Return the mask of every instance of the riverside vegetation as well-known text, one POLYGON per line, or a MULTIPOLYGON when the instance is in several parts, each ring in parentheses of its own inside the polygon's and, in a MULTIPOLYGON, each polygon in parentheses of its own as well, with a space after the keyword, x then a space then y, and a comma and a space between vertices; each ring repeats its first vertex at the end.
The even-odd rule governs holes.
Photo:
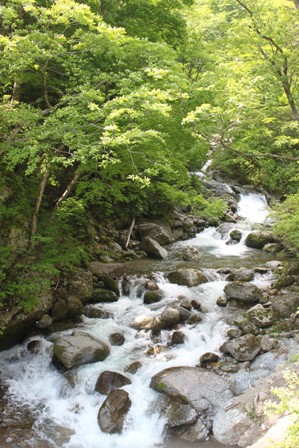
POLYGON ((266 192, 276 201, 275 230, 287 253, 297 257, 299 246, 299 221, 298 164, 299 160, 298 31, 299 1, 283 0, 187 0, 61 1, 7 0, 0 5, 1 140, 0 147, 0 282, 1 329, 5 339, 6 317, 13 308, 16 315, 35 311, 47 294, 59 289, 67 279, 91 261, 115 261, 144 256, 142 251, 135 251, 128 234, 130 225, 148 218, 173 223, 173 211, 179 207, 197 219, 214 224, 227 217, 227 209, 231 207, 230 198, 213 196, 198 177, 192 174, 205 164, 209 151, 213 151, 212 170, 221 176, 266 192), (116 252, 114 240, 129 251, 116 252))

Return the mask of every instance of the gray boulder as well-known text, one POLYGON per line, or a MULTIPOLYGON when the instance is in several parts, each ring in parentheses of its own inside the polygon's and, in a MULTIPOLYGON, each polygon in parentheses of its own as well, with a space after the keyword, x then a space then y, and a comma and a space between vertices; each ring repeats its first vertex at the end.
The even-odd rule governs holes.
POLYGON ((192 269, 178 269, 178 270, 170 272, 167 277, 170 282, 173 283, 190 287, 197 286, 203 283, 209 282, 208 281, 208 280, 204 273, 203 274, 200 270, 192 269))
POLYGON ((167 307, 162 313, 161 315, 161 319, 163 323, 165 323, 166 326, 171 326, 176 324, 180 322, 180 312, 177 308, 167 307))
POLYGON ((157 241, 150 237, 147 237, 142 240, 141 247, 146 253, 149 256, 151 256, 158 259, 162 259, 167 258, 168 254, 167 250, 162 247, 157 241))
POLYGON ((275 319, 273 311, 269 308, 263 308, 265 307, 261 304, 257 304, 257 305, 253 307, 246 312, 251 322, 259 328, 266 328, 270 326, 274 323, 275 319))
POLYGON ((273 298, 272 303, 272 308, 276 315, 283 318, 287 318, 291 316, 295 311, 296 313, 299 306, 299 293, 297 292, 287 292, 287 293, 276 299, 273 298))
POLYGON ((230 354, 234 358, 239 361, 243 362, 244 361, 250 361, 254 359, 261 350, 261 344, 258 338, 252 334, 248 334, 229 341, 224 344, 221 348, 222 352, 230 354))
POLYGON ((190 246, 188 246, 181 251, 180 255, 183 260, 188 261, 197 261, 201 259, 203 255, 202 254, 197 248, 190 246))
POLYGON ((130 384, 131 384, 131 380, 125 376, 117 372, 109 371, 105 371, 100 374, 95 386, 95 391, 100 393, 104 395, 108 395, 112 390, 119 389, 125 385, 130 384))
POLYGON ((227 382, 220 376, 214 372, 192 367, 174 367, 163 370, 152 377, 150 387, 163 394, 177 399, 182 403, 191 405, 199 414, 206 414, 209 409, 212 413, 214 409, 221 408, 231 399, 233 395, 227 382))
POLYGON ((245 240, 245 244, 247 247, 259 249, 263 249, 264 246, 269 243, 273 243, 277 241, 275 240, 274 236, 270 233, 268 232, 264 232, 256 231, 249 234, 248 235, 245 240))
POLYGON ((127 392, 123 390, 116 389, 110 392, 108 396, 100 408, 98 415, 98 424, 101 430, 105 433, 113 434, 122 432, 125 419, 128 412, 131 406, 131 401, 127 392))
POLYGON ((221 443, 225 446, 238 445, 238 443, 243 434, 255 426, 253 421, 243 412, 237 408, 233 408, 226 411, 225 410, 221 410, 217 412, 213 420, 213 433, 216 440, 221 443))
POLYGON ((63 365, 65 369, 68 369, 85 364, 103 361, 109 355, 110 351, 106 343, 93 337, 85 332, 76 331, 71 334, 73 335, 60 336, 54 341, 53 350, 54 357, 63 365))
POLYGON ((258 302, 261 296, 261 291, 254 285, 250 283, 246 282, 232 282, 227 284, 224 288, 225 293, 229 299, 233 299, 245 303, 253 303, 258 302))
POLYGON ((232 281, 249 282, 254 279, 254 272, 253 270, 241 267, 241 268, 233 270, 229 275, 227 278, 228 281, 232 281))
POLYGON ((167 224, 163 223, 162 223, 146 222, 148 223, 143 223, 138 225, 138 231, 142 240, 143 240, 147 237, 149 237, 153 239, 159 243, 159 244, 164 245, 171 244, 169 243, 173 242, 173 237, 171 229, 167 224))

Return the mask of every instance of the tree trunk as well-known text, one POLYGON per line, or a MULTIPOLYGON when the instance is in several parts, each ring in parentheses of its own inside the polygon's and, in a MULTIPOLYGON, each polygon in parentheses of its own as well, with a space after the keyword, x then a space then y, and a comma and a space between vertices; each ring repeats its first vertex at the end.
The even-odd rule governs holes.
POLYGON ((32 220, 31 237, 31 244, 33 244, 33 239, 36 234, 37 230, 38 222, 38 218, 39 210, 41 205, 42 199, 47 182, 49 175, 49 169, 48 167, 42 178, 39 187, 38 194, 36 202, 32 220))
POLYGON ((299 9, 299 0, 294 0, 295 8, 298 9, 299 9))
POLYGON ((13 86, 13 90, 11 98, 11 103, 15 102, 19 102, 20 98, 20 84, 18 80, 15 80, 13 86))
POLYGON ((80 173, 76 173, 64 192, 61 196, 56 203, 51 217, 51 221, 52 221, 54 217, 56 212, 60 206, 63 201, 69 196, 73 188, 77 182, 80 176, 80 173))

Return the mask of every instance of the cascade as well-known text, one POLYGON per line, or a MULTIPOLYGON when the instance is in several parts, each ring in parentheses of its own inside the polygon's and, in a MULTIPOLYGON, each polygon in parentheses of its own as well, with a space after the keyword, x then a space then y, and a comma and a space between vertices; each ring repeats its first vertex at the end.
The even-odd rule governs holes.
MULTIPOLYGON (((227 282, 224 275, 215 271, 215 259, 221 259, 222 263, 230 264, 232 258, 246 260, 255 251, 244 246, 244 237, 248 232, 252 222, 263 222, 268 212, 264 197, 251 193, 243 193, 240 200, 238 212, 244 219, 232 227, 241 229, 244 234, 239 244, 233 245, 226 244, 228 235, 214 228, 208 228, 192 239, 174 244, 172 251, 178 251, 187 246, 199 247, 207 260, 204 271, 208 278, 209 282, 191 288, 170 283, 161 269, 163 265, 157 261, 157 268, 153 278, 163 293, 163 298, 160 302, 146 306, 143 301, 143 288, 144 278, 135 276, 130 277, 130 291, 116 302, 95 305, 108 313, 112 317, 104 319, 84 317, 79 329, 109 343, 109 335, 116 331, 124 334, 125 342, 122 346, 112 346, 110 355, 102 362, 84 365, 74 370, 72 382, 52 365, 51 351, 53 337, 36 336, 31 339, 40 341, 40 347, 37 353, 32 353, 27 350, 28 339, 21 345, 0 353, 0 373, 2 381, 7 387, 9 400, 28 409, 34 417, 34 433, 27 445, 34 448, 48 447, 59 448, 125 448, 184 447, 184 441, 176 441, 172 446, 165 438, 165 419, 160 416, 157 407, 157 393, 149 387, 152 376, 165 368, 177 366, 197 366, 200 356, 206 352, 220 353, 219 348, 227 338, 226 333, 229 327, 224 316, 228 313, 216 305, 217 298, 223 294, 223 289, 227 282), (106 397, 94 391, 96 381, 100 373, 106 370, 110 370, 122 373, 129 377, 132 383, 123 387, 129 394, 132 403, 122 434, 109 435, 102 433, 97 424, 97 412, 106 397), (143 316, 152 317, 160 315, 167 305, 176 305, 181 295, 188 300, 197 300, 203 305, 204 311, 201 322, 183 325, 180 329, 185 334, 185 343, 175 346, 168 344, 173 330, 162 330, 159 338, 153 340, 149 331, 133 329, 132 323, 143 316), (128 366, 137 361, 141 363, 140 369, 134 374, 126 373, 128 366)), ((259 287, 264 288, 273 280, 273 275, 264 276, 256 274, 254 281, 259 287)), ((205 446, 213 448, 220 446, 216 442, 205 446)), ((6 440, 5 448, 15 447, 6 440)), ((71 329, 63 334, 71 334, 71 329)))

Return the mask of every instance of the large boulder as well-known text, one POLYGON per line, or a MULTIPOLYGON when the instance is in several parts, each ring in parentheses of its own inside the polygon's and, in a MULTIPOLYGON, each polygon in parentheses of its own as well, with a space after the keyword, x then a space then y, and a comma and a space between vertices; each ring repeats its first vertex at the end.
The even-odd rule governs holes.
POLYGON ((119 389, 125 385, 130 384, 132 384, 131 383, 130 379, 123 375, 117 372, 111 371, 104 371, 99 376, 95 386, 95 391, 100 393, 104 395, 108 395, 112 390, 119 389))
POLYGON ((92 272, 79 268, 68 278, 68 291, 69 295, 73 295, 77 297, 84 303, 88 301, 92 294, 93 288, 92 272))
POLYGON ((231 355, 232 357, 241 362, 246 361, 250 361, 254 359, 261 350, 261 344, 258 338, 252 334, 248 334, 229 341, 224 344, 221 348, 222 351, 231 355))
POLYGON ((101 430, 105 433, 113 434, 122 432, 123 427, 126 416, 131 406, 131 401, 127 392, 123 390, 116 389, 110 392, 108 396, 100 408, 98 415, 98 423, 101 430))
POLYGON ((259 249, 263 249, 264 246, 269 243, 273 243, 277 241, 275 239, 272 233, 256 231, 249 234, 248 235, 245 240, 245 244, 247 247, 259 249))
POLYGON ((292 292, 288 291, 287 293, 283 294, 279 297, 272 300, 272 308, 276 315, 280 316, 278 317, 286 318, 290 317, 293 313, 297 312, 297 310, 299 306, 299 291, 294 291, 292 292))
POLYGON ((228 297, 230 299, 236 300, 245 303, 253 303, 258 302, 261 296, 261 291, 253 284, 246 282, 232 282, 227 284, 224 288, 224 292, 228 297))
POLYGON ((167 250, 162 247, 157 241, 150 237, 147 237, 142 240, 141 247, 146 253, 149 256, 151 256, 158 259, 162 259, 167 258, 168 254, 167 250))
POLYGON ((245 313, 248 315, 248 316, 251 322, 259 328, 266 328, 274 324, 275 318, 272 309, 266 308, 261 304, 257 304, 245 313))
POLYGON ((59 336, 54 342, 53 349, 54 359, 58 361, 65 369, 68 369, 85 364, 103 361, 109 355, 110 351, 106 343, 84 332, 76 331, 69 335, 59 336))
POLYGON ((232 271, 231 272, 228 276, 227 279, 229 281, 250 282, 254 277, 254 272, 253 270, 241 267, 232 271))
POLYGON ((182 268, 175 271, 170 272, 167 276, 168 280, 172 283, 173 283, 190 287, 197 286, 204 283, 208 282, 208 278, 206 277, 204 273, 199 270, 193 269, 186 269, 182 268))
POLYGON ((221 410, 217 412, 213 420, 213 434, 217 441, 221 443, 225 446, 237 445, 240 439, 245 432, 249 430, 254 426, 254 422, 250 419, 246 413, 237 408, 233 408, 228 410, 221 410))
POLYGON ((138 225, 138 231, 142 240, 146 238, 147 237, 149 237, 157 241, 159 244, 164 245, 171 244, 169 243, 173 242, 173 237, 171 229, 168 225, 164 223, 151 222, 147 222, 138 225))
POLYGON ((110 290, 99 288, 93 290, 92 295, 90 299, 91 302, 96 302, 94 303, 103 302, 114 302, 118 301, 119 298, 117 294, 114 292, 110 290))
POLYGON ((224 407, 227 402, 231 399, 233 395, 228 384, 222 377, 211 371, 207 371, 203 369, 192 367, 173 367, 161 371, 152 377, 150 387, 163 394, 176 399, 182 403, 191 405, 196 410, 198 414, 205 414, 209 411, 212 412, 216 409, 224 407))
POLYGON ((0 314, 0 326, 3 330, 0 335, 0 350, 6 350, 26 337, 34 327, 35 323, 53 307, 53 298, 49 291, 45 290, 38 298, 38 301, 31 311, 25 311, 23 307, 19 304, 9 307, 2 307, 0 314))

